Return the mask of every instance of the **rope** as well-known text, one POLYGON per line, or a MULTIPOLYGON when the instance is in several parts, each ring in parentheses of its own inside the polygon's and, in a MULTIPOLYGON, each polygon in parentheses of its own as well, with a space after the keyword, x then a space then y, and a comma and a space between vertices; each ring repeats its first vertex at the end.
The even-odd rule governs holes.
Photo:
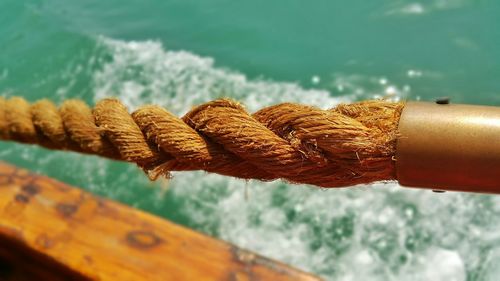
POLYGON ((385 101, 367 101, 351 104, 342 104, 330 110, 324 110, 314 107, 289 103, 285 103, 265 108, 251 115, 239 104, 227 99, 220 99, 197 106, 180 119, 162 108, 154 105, 143 106, 131 114, 118 99, 104 99, 98 102, 93 109, 80 100, 67 100, 58 108, 46 99, 30 104, 21 97, 0 98, 0 139, 40 145, 50 149, 69 150, 135 163, 145 171, 152 180, 162 175, 169 176, 169 171, 201 170, 246 179, 273 180, 281 178, 294 183, 303 183, 326 187, 339 187, 384 180, 395 179, 395 165, 394 160, 398 122, 404 104, 385 101))

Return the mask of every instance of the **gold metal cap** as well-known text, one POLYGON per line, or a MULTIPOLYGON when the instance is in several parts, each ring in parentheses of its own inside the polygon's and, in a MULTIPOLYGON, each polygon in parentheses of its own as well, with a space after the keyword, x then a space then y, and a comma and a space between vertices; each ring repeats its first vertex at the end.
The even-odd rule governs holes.
POLYGON ((428 188, 440 190, 449 190, 500 194, 500 107, 448 104, 439 104, 423 102, 408 102, 403 110, 399 124, 399 136, 397 144, 396 160, 397 178, 400 184, 406 186, 428 188))

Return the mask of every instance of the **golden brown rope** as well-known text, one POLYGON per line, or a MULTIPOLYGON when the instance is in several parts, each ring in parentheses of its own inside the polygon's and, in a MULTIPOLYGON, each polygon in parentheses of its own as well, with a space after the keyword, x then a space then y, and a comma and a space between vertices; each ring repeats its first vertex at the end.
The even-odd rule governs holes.
POLYGON ((153 179, 161 175, 168 175, 169 171, 200 170, 247 179, 272 180, 280 178, 295 183, 305 183, 325 187, 340 187, 395 178, 394 158, 399 118, 404 104, 399 102, 379 101, 368 101, 351 104, 342 104, 330 110, 324 110, 314 107, 289 103, 280 104, 265 108, 251 115, 238 103, 223 98, 195 107, 182 118, 178 118, 159 106, 151 105, 144 106, 130 114, 124 105, 116 99, 102 99, 92 110, 81 100, 67 100, 58 108, 49 100, 41 100, 31 105, 21 97, 0 98, 0 139, 36 144, 52 149, 71 150, 136 163, 153 179))

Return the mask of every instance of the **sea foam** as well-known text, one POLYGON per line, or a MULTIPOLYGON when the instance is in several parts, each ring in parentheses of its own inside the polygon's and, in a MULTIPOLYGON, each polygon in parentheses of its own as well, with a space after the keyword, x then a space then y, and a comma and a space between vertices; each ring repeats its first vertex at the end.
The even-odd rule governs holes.
MULTIPOLYGON (((315 273, 332 280, 465 280, 467 276, 478 276, 482 281, 494 268, 499 258, 489 258, 491 251, 498 252, 499 238, 497 226, 500 221, 500 212, 495 197, 457 193, 436 194, 426 190, 400 188, 396 183, 380 183, 343 189, 323 189, 301 185, 290 185, 280 181, 268 182, 246 181, 200 172, 175 173, 169 184, 170 188, 165 196, 181 203, 176 211, 189 219, 189 224, 197 229, 249 249, 315 273)), ((157 41, 130 42, 101 37, 100 41, 109 51, 111 58, 94 76, 95 100, 116 95, 132 109, 146 103, 155 103, 163 106, 177 114, 183 114, 194 105, 224 96, 241 101, 251 111, 279 102, 299 102, 327 108, 341 102, 351 101, 357 98, 370 98, 377 94, 383 97, 385 89, 390 86, 392 95, 400 96, 405 87, 391 82, 389 78, 357 76, 353 74, 334 77, 335 86, 348 85, 347 89, 360 90, 362 95, 347 91, 344 96, 334 96, 329 90, 305 89, 294 83, 247 79, 243 74, 215 66, 214 60, 185 51, 168 51, 157 41), (357 82, 364 79, 381 83, 380 93, 369 93, 357 82), (357 79, 346 79, 353 76, 357 79)), ((155 204, 164 204, 165 197, 157 197, 155 204)))

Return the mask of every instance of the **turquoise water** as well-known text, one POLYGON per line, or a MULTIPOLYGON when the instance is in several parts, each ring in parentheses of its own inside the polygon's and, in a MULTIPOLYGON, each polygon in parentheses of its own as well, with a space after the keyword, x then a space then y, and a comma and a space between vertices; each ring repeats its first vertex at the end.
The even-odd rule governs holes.
MULTIPOLYGON (((194 105, 222 96, 232 97, 244 103, 250 111, 279 102, 291 101, 328 108, 338 103, 377 97, 430 100, 440 96, 450 96, 454 102, 500 105, 500 33, 499 24, 500 2, 491 0, 367 1, 261 1, 162 1, 158 0, 104 1, 25 1, 3 0, 0 5, 0 93, 5 96, 21 95, 32 101, 46 97, 58 102, 71 97, 81 98, 90 103, 107 96, 119 97, 132 109, 146 103, 159 103, 180 116, 194 105)), ((70 153, 50 152, 39 148, 1 142, 0 159, 43 173, 106 197, 118 200, 333 280, 498 280, 500 262, 500 196, 453 193, 437 194, 423 190, 403 189, 392 182, 338 190, 324 190, 306 186, 292 186, 279 181, 270 183, 248 182, 200 172, 176 173, 171 181, 150 182, 134 165, 70 153)))

